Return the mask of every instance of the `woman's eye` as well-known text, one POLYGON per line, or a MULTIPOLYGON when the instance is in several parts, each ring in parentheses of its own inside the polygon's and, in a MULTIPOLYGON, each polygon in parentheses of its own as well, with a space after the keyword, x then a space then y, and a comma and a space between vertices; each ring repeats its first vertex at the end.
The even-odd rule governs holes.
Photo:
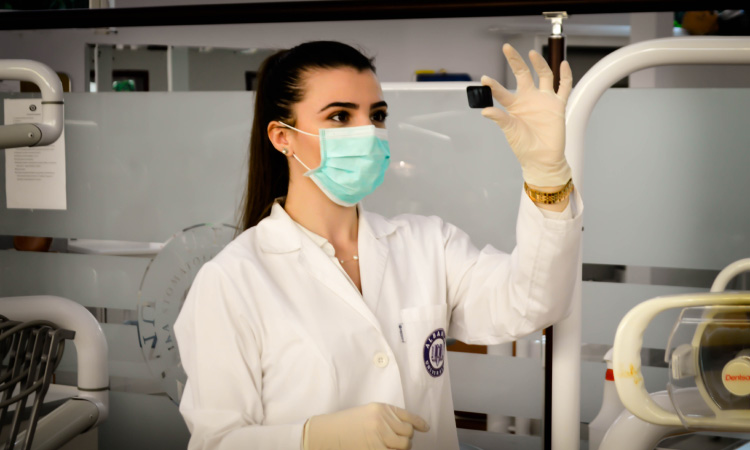
POLYGON ((334 114, 329 117, 329 120, 333 120, 335 121, 344 123, 348 121, 349 117, 349 113, 345 111, 341 111, 334 114))
POLYGON ((374 113, 373 112, 372 119, 373 121, 380 122, 385 122, 386 118, 388 117, 388 113, 385 111, 378 111, 374 113))

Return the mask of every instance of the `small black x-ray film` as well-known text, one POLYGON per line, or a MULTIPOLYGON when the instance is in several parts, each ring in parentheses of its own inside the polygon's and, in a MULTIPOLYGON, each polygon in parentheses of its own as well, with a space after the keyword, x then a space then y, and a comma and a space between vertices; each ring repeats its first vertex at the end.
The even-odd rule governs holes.
POLYGON ((493 100, 492 95, 491 88, 487 86, 468 86, 467 89, 467 95, 470 108, 482 108, 489 107, 493 106, 493 100))

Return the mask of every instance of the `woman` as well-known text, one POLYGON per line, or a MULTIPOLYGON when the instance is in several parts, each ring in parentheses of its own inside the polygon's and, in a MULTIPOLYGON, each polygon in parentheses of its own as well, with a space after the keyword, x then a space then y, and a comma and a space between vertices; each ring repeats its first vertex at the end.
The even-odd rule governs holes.
POLYGON ((538 91, 526 64, 510 45, 503 49, 519 82, 515 96, 489 77, 481 79, 508 112, 493 107, 482 113, 500 124, 519 159, 530 190, 523 194, 518 219, 517 248, 509 255, 488 247, 479 252, 462 231, 438 218, 405 215, 390 219, 363 210, 357 202, 381 184, 390 155, 385 128, 387 109, 372 61, 351 47, 336 42, 310 42, 271 56, 261 67, 250 149, 250 168, 243 219, 244 232, 199 271, 175 326, 182 362, 188 376, 180 408, 191 432, 190 449, 454 449, 458 447, 445 350, 446 335, 472 344, 495 344, 513 340, 564 318, 576 278, 580 243, 582 205, 576 193, 571 197, 570 170, 564 158, 564 111, 572 80, 569 66, 564 62, 559 93, 552 91, 552 72, 539 54, 532 52, 530 58, 541 78, 538 91), (552 204, 533 203, 530 196, 552 204))

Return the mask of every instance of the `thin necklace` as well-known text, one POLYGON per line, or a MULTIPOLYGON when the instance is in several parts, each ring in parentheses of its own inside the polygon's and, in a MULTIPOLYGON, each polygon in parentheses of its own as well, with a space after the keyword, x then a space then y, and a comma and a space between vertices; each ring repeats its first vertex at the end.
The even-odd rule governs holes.
POLYGON ((351 259, 345 260, 339 260, 340 264, 343 264, 347 262, 354 261, 358 261, 358 255, 354 255, 351 259))

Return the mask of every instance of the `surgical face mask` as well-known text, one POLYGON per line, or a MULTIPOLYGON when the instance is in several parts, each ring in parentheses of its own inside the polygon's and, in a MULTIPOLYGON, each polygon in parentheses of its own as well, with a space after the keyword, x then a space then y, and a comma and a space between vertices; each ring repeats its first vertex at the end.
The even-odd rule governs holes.
POLYGON ((305 132, 280 122, 284 126, 310 136, 318 136, 320 142, 321 162, 319 167, 312 170, 294 154, 293 156, 307 171, 304 175, 312 179, 325 195, 335 203, 345 207, 353 206, 375 190, 383 181, 390 159, 390 153, 386 130, 377 128, 373 125, 354 127, 320 129, 318 135, 305 132))

